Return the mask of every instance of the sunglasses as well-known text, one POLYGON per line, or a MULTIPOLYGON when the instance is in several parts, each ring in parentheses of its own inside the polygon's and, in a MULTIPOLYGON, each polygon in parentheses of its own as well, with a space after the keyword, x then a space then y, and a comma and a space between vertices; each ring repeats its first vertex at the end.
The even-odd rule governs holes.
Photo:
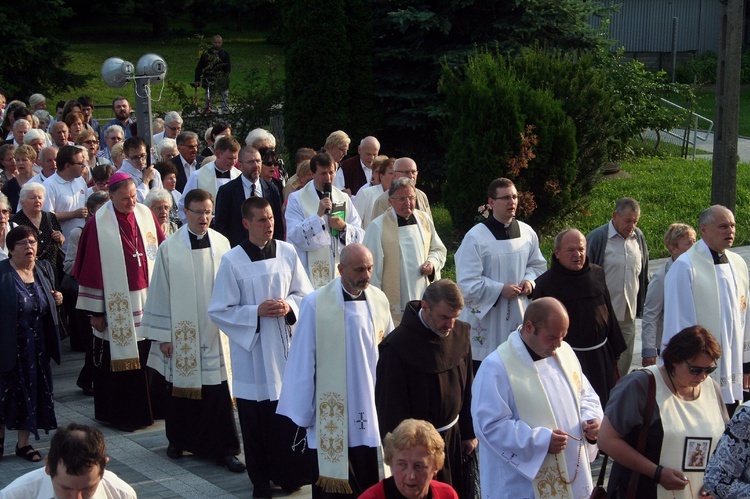
POLYGON ((696 376, 701 374, 705 374, 709 375, 716 370, 718 366, 714 365, 710 367, 703 368, 703 367, 692 366, 686 361, 688 368, 690 374, 696 376))

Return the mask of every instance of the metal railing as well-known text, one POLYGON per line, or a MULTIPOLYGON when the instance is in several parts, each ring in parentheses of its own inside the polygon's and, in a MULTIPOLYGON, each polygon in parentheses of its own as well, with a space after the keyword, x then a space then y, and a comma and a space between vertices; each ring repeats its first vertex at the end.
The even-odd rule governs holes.
POLYGON ((704 142, 708 140, 712 133, 714 122, 710 119, 675 103, 663 98, 659 99, 667 105, 685 113, 685 127, 671 130, 661 130, 660 133, 678 140, 673 141, 663 138, 663 141, 680 145, 683 151, 688 151, 692 146, 692 159, 695 159, 698 141, 704 142))

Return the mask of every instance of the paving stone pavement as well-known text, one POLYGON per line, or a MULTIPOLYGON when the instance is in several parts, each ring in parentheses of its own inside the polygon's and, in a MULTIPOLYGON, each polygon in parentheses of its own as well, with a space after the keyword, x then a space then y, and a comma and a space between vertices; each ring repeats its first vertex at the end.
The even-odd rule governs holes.
MULTIPOLYGON (((209 497, 213 499, 252 498, 252 485, 246 474, 235 474, 215 465, 213 461, 188 455, 178 461, 169 459, 166 455, 167 442, 163 419, 148 428, 127 433, 102 425, 93 419, 93 398, 84 396, 74 383, 83 360, 83 354, 70 351, 67 339, 64 344, 63 363, 59 367, 53 363, 53 377, 55 385, 55 407, 59 425, 75 422, 99 427, 106 436, 110 460, 108 468, 134 487, 139 496, 145 498, 198 498, 209 497)), ((38 464, 30 463, 14 455, 16 433, 10 431, 6 433, 5 455, 0 462, 0 488, 4 487, 20 475, 37 468, 38 464)), ((274 497, 311 498, 311 487, 307 486, 292 494, 285 493, 279 489, 274 490, 274 497)), ((632 368, 641 368, 640 320, 636 321, 637 334, 632 368)), ((39 440, 31 444, 45 456, 48 452, 51 436, 42 433, 39 440)), ((665 263, 666 259, 650 260, 649 272, 654 273, 665 263)), ((750 246, 735 249, 750 265, 750 246)), ((595 481, 601 464, 600 458, 592 465, 592 473, 595 481)))

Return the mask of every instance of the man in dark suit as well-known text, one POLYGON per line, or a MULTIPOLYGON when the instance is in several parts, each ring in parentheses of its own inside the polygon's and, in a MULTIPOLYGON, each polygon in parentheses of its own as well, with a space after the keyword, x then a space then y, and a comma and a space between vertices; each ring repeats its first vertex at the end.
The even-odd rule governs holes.
POLYGON ((374 136, 369 136, 362 139, 358 148, 358 155, 342 162, 334 180, 334 185, 351 196, 355 196, 361 187, 369 185, 372 179, 372 168, 373 162, 380 150, 380 143, 374 136))
POLYGON ((176 139, 177 146, 179 154, 170 160, 177 167, 177 180, 175 189, 179 192, 182 193, 188 179, 193 172, 200 168, 200 164, 204 158, 198 155, 198 136, 195 132, 186 131, 179 134, 176 139))
POLYGON ((232 248, 247 239, 247 231, 242 224, 241 206, 245 199, 252 196, 261 196, 270 203, 275 220, 273 239, 285 240, 285 231, 281 196, 276 186, 260 177, 261 165, 261 156, 257 149, 247 146, 240 151, 239 160, 242 175, 220 187, 217 193, 214 223, 214 228, 229 239, 232 248))

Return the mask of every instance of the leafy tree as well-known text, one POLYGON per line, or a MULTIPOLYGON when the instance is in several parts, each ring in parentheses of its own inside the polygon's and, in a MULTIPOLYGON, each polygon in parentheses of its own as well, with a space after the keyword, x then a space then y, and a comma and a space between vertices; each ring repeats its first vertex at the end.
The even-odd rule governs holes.
POLYGON ((324 0, 312 2, 297 0, 280 0, 279 7, 282 14, 286 42, 285 63, 286 80, 285 84, 284 115, 285 140, 288 150, 295 151, 300 147, 318 148, 323 145, 325 138, 333 131, 347 128, 350 104, 349 96, 350 88, 349 68, 350 58, 350 47, 347 41, 345 6, 343 0, 324 0))
POLYGON ((0 39, 3 50, 3 61, 0 65, 0 80, 9 99, 17 98, 26 101, 32 93, 41 92, 52 95, 82 86, 89 78, 64 69, 70 58, 60 50, 64 43, 48 34, 73 13, 61 0, 28 0, 24 2, 5 2, 0 12, 0 39), (29 15, 35 12, 39 15, 29 15))
MULTIPOLYGON (((447 115, 441 97, 437 91, 442 63, 457 68, 479 47, 491 46, 505 53, 514 53, 524 46, 538 44, 546 48, 560 48, 568 51, 593 49, 604 45, 604 39, 590 27, 588 20, 591 15, 603 15, 607 12, 599 3, 580 0, 443 0, 428 2, 413 0, 393 0, 386 2, 374 2, 375 37, 376 99, 383 118, 382 129, 377 133, 389 154, 412 155, 423 169, 438 177, 444 174, 441 159, 446 144, 439 141, 439 120, 447 115)), ((480 132, 482 127, 478 124, 475 131, 480 132)))
POLYGON ((575 127, 560 103, 549 90, 534 89, 528 82, 521 79, 508 61, 485 51, 469 59, 466 68, 459 72, 446 66, 441 88, 446 97, 450 138, 446 161, 448 166, 445 203, 452 215, 455 226, 462 232, 470 228, 478 206, 486 201, 486 188, 493 179, 502 176, 512 178, 520 193, 519 211, 524 213, 524 218, 537 227, 542 227, 580 195, 576 182, 578 175, 575 127), (481 133, 477 133, 476 123, 481 123, 481 133))

